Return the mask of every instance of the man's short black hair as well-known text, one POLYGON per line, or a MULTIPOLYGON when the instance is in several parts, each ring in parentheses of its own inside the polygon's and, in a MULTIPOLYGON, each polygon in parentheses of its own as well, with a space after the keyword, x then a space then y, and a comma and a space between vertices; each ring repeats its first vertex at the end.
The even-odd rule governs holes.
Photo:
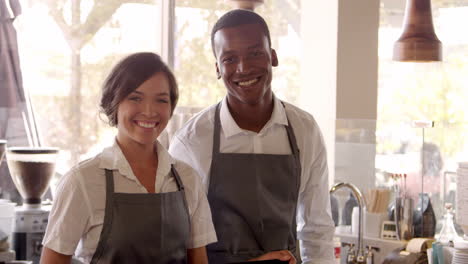
POLYGON ((216 57, 216 54, 214 46, 214 36, 217 31, 221 29, 229 27, 233 27, 248 24, 259 24, 263 30, 266 37, 267 37, 269 46, 271 47, 271 42, 270 33, 266 22, 261 16, 254 12, 249 10, 241 9, 236 9, 228 12, 218 19, 212 30, 211 35, 211 43, 214 56, 216 57))

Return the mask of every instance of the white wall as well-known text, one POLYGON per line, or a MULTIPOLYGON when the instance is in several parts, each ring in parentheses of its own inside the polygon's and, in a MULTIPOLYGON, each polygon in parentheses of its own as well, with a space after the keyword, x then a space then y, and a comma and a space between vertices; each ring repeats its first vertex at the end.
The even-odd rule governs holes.
MULTIPOLYGON (((371 0, 329 0, 325 1, 317 0, 302 0, 301 31, 303 42, 302 80, 300 106, 313 114, 321 127, 327 147, 330 173, 330 184, 335 180, 335 166, 337 159, 347 159, 349 155, 355 155, 352 145, 340 145, 337 153, 336 132, 342 122, 336 122, 342 120, 377 120, 377 110, 378 37, 379 15, 379 1, 371 0)), ((367 151, 359 154, 367 156, 362 159, 362 164, 353 164, 354 168, 359 168, 354 176, 352 171, 347 171, 350 175, 348 181, 356 181, 356 176, 361 180, 373 180, 373 176, 375 149, 375 139, 371 136, 364 141, 367 151)))

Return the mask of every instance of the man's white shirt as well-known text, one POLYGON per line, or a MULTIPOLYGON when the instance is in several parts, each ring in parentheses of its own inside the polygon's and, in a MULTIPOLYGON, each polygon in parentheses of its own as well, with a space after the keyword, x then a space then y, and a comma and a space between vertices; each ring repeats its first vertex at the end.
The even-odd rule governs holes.
MULTIPOLYGON (((285 127, 288 123, 288 119, 294 131, 300 153, 300 159, 302 170, 297 211, 298 239, 301 240, 300 246, 302 263, 334 263, 333 250, 334 223, 331 217, 326 152, 322 136, 318 125, 310 114, 288 103, 284 103, 285 108, 280 100, 274 97, 274 106, 271 118, 259 133, 241 129, 234 120, 228 109, 226 98, 221 102, 220 117, 221 122, 220 141, 220 153, 291 154, 292 152, 285 127)), ((172 156, 185 162, 194 168, 202 178, 202 182, 206 193, 208 189, 213 145, 214 120, 216 104, 202 111, 187 122, 182 129, 177 132, 171 140, 169 150, 172 156)))

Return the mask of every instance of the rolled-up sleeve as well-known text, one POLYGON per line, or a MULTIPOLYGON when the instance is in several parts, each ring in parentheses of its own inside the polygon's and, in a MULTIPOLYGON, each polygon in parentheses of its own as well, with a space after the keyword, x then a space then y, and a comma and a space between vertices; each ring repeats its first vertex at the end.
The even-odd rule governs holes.
POLYGON ((78 244, 85 231, 90 219, 90 209, 88 208, 87 201, 76 175, 72 172, 71 172, 63 176, 60 183, 57 187, 57 190, 53 205, 49 215, 48 223, 45 235, 43 241, 43 245, 59 253, 67 255, 73 255, 78 244))

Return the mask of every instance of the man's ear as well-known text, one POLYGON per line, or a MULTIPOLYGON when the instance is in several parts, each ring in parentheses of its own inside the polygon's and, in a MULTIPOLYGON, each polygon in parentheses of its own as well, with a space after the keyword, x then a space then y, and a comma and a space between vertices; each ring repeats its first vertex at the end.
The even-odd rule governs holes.
POLYGON ((217 79, 221 79, 221 75, 218 65, 217 61, 215 64, 216 68, 216 71, 217 79))
POLYGON ((276 52, 274 49, 271 49, 271 50, 272 66, 274 67, 278 66, 279 63, 278 60, 276 52))

